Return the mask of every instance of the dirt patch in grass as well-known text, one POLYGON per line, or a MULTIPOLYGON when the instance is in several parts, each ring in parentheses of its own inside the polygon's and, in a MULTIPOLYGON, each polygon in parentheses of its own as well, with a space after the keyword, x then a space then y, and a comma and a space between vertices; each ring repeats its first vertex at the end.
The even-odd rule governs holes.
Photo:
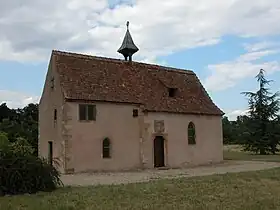
POLYGON ((146 183, 130 184, 123 185, 86 187, 69 187, 61 189, 51 193, 41 193, 34 195, 29 195, 0 198, 0 210, 7 210, 25 209, 36 210, 38 209, 43 210, 51 209, 56 210, 66 210, 81 209, 85 210, 94 209, 96 210, 101 209, 115 210, 122 209, 159 209, 163 210, 182 209, 207 209, 211 210, 226 209, 244 209, 248 210, 252 209, 257 210, 280 209, 280 168, 254 172, 248 172, 200 177, 174 179, 154 181, 146 183))

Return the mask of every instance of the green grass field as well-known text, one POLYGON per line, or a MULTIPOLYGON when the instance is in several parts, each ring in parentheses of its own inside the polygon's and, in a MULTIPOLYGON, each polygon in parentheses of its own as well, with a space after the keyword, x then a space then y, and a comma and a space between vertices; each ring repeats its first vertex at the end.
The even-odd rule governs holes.
POLYGON ((241 160, 260 161, 267 161, 276 162, 280 162, 280 154, 272 155, 258 155, 247 152, 242 151, 242 150, 241 146, 237 145, 225 145, 224 148, 224 159, 227 160, 241 160))
POLYGON ((128 209, 132 210, 147 209, 173 210, 184 209, 189 210, 193 209, 210 210, 226 209, 255 210, 280 209, 280 169, 274 169, 265 171, 218 175, 203 177, 185 178, 170 180, 162 180, 146 183, 110 186, 87 187, 75 188, 63 188, 51 193, 40 193, 31 195, 0 197, 0 210, 17 210, 21 209, 40 210, 82 210, 88 210, 92 209, 96 210, 103 209, 109 210, 128 209))

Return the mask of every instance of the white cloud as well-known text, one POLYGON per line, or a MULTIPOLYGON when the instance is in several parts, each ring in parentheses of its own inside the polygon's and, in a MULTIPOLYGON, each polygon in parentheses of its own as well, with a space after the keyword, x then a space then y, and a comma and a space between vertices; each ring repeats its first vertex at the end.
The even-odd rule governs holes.
POLYGON ((0 1, 0 60, 12 60, 23 61, 46 60, 52 48, 80 52, 84 52, 113 57, 119 56, 116 51, 120 45, 125 32, 125 22, 130 19, 131 25, 131 31, 135 42, 140 49, 136 59, 142 60, 149 59, 163 55, 167 55, 179 50, 207 45, 216 44, 223 35, 231 34, 241 36, 252 36, 275 35, 280 33, 280 0, 271 0, 267 1, 259 0, 229 0, 225 1, 217 0, 210 1, 206 0, 172 0, 110 0, 110 4, 121 3, 110 10, 108 1, 102 0, 62 0, 58 1, 52 0, 25 0, 23 4, 20 0, 0 1))
POLYGON ((211 65, 207 66, 211 73, 211 75, 205 79, 204 83, 207 89, 211 91, 217 91, 226 89, 234 86, 243 79, 254 76, 257 74, 260 69, 265 69, 268 74, 270 74, 276 71, 280 71, 280 60, 272 61, 265 62, 261 60, 263 57, 274 54, 278 54, 280 49, 273 49, 267 48, 272 45, 266 45, 257 43, 254 45, 244 47, 248 50, 248 52, 240 56, 236 59, 232 61, 225 62, 220 64, 211 65))
POLYGON ((31 94, 29 94, 18 92, 6 90, 0 90, 0 104, 5 103, 6 103, 9 108, 21 108, 29 104, 30 103, 38 103, 39 99, 39 97, 37 96, 31 96, 31 94))
POLYGON ((247 115, 249 110, 245 110, 240 109, 236 110, 232 110, 228 112, 225 114, 229 119, 230 120, 236 120, 237 116, 243 115, 247 115))
POLYGON ((279 50, 264 50, 262 51, 257 51, 249 52, 240 56, 237 60, 239 62, 249 62, 258 60, 262 58, 263 57, 270 55, 279 53, 279 50))
POLYGON ((246 44, 248 43, 244 44, 245 51, 246 49, 249 52, 253 52, 263 50, 269 48, 269 49, 274 48, 278 48, 280 45, 280 43, 273 42, 269 41, 262 41, 264 42, 260 42, 251 44, 246 44))

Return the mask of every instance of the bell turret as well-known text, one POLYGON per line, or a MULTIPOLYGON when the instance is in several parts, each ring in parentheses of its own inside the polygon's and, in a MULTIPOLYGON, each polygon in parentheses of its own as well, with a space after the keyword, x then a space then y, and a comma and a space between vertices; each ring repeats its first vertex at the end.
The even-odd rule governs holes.
POLYGON ((130 62, 131 60, 132 62, 132 55, 138 51, 139 50, 135 44, 134 43, 131 35, 129 31, 129 21, 127 21, 127 30, 123 41, 121 46, 118 50, 118 52, 122 54, 124 57, 126 61, 128 57, 130 62))

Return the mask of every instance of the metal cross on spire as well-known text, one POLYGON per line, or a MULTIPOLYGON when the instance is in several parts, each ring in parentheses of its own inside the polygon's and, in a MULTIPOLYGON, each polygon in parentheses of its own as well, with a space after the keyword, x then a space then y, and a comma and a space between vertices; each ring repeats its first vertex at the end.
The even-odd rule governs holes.
POLYGON ((126 26, 127 26, 127 30, 129 30, 129 21, 127 21, 126 26))

